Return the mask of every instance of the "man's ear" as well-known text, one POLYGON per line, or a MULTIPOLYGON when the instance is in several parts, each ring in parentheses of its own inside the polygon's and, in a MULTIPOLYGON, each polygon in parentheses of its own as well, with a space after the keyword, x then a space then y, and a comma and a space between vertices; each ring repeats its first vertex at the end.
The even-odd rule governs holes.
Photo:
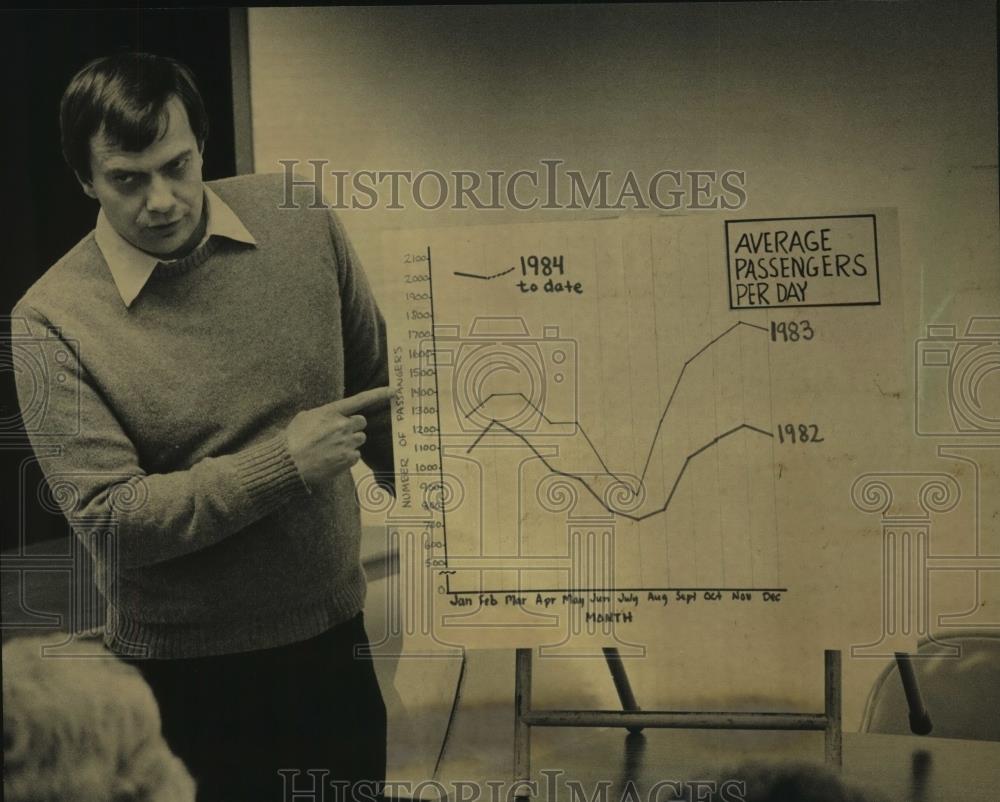
POLYGON ((91 180, 84 179, 78 172, 74 171, 74 173, 84 192, 87 196, 93 199, 97 199, 97 196, 93 188, 93 185, 91 180))

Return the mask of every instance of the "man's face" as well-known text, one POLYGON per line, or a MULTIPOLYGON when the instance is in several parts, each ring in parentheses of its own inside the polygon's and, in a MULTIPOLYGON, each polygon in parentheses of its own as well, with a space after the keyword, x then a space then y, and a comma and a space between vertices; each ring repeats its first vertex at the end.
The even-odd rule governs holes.
POLYGON ((179 255, 196 244, 203 207, 202 159, 198 144, 181 101, 175 97, 167 102, 168 124, 162 136, 141 152, 125 151, 108 141, 101 130, 91 140, 91 182, 81 181, 84 191, 99 202, 110 224, 124 238, 142 251, 161 257, 179 255))

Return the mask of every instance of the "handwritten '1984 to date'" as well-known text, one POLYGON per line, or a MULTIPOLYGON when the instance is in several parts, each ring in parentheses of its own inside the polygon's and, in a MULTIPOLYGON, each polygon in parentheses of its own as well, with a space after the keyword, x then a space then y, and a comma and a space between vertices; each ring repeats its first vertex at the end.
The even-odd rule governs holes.
POLYGON ((564 256, 560 255, 556 256, 544 256, 530 255, 520 257, 520 271, 522 278, 515 283, 522 293, 535 293, 579 295, 583 295, 583 286, 582 282, 565 278, 564 256))

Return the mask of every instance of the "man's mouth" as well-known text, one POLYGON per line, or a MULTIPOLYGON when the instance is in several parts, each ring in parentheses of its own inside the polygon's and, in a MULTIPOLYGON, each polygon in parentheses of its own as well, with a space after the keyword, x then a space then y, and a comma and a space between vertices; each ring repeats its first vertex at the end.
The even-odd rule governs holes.
POLYGON ((167 235, 173 233, 182 220, 180 219, 167 223, 150 225, 149 229, 159 236, 167 235))

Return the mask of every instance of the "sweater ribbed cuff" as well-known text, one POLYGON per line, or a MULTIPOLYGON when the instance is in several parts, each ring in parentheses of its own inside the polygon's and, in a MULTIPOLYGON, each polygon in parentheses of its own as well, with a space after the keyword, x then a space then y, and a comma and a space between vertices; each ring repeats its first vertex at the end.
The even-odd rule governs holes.
POLYGON ((309 491, 289 452, 285 434, 281 433, 239 453, 236 462, 239 481, 250 498, 254 507, 263 515, 275 510, 293 497, 307 495, 309 491))

